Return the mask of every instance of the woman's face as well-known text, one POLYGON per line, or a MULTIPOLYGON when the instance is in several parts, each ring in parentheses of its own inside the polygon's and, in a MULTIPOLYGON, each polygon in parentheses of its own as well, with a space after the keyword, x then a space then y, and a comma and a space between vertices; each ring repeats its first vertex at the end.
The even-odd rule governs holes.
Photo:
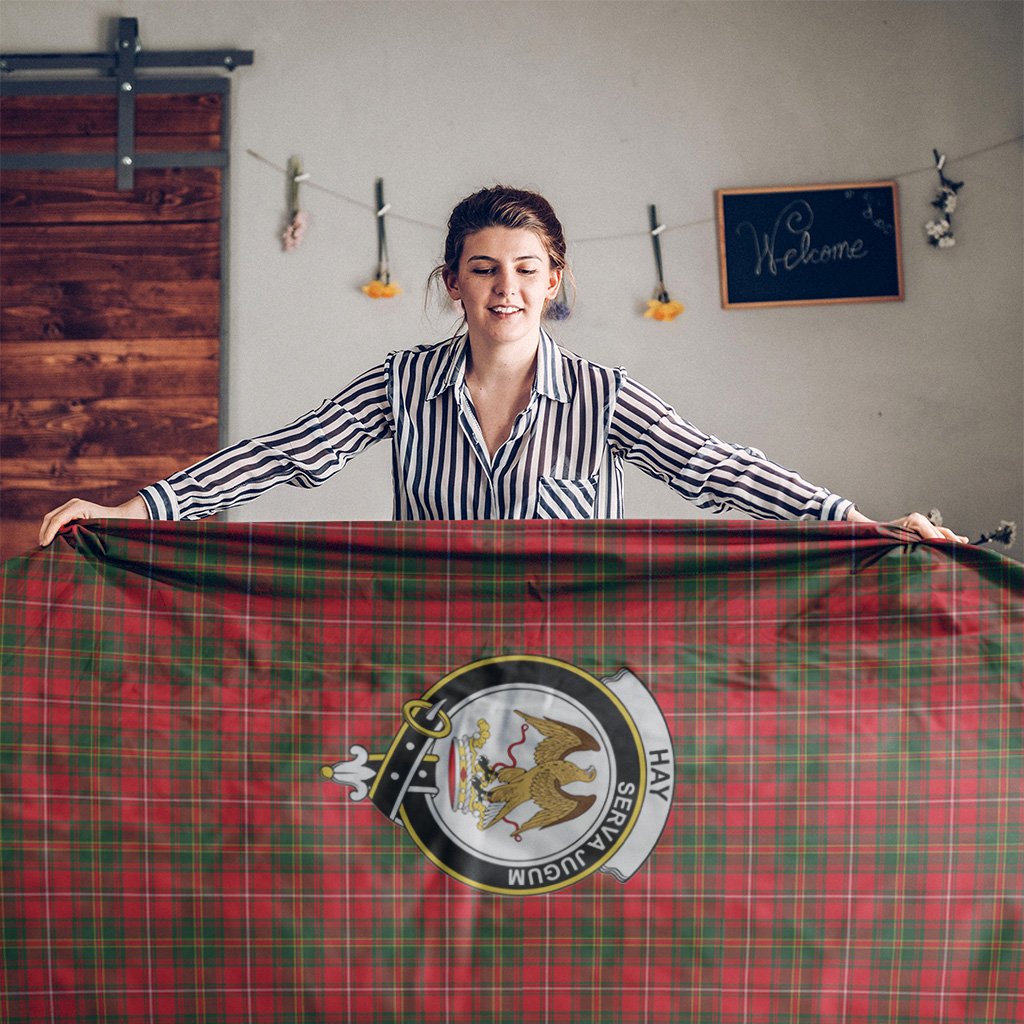
POLYGON ((545 303, 557 296, 562 272, 552 268, 547 251, 540 237, 532 230, 490 227, 466 236, 457 275, 446 277, 446 287, 453 301, 462 302, 471 338, 475 343, 511 344, 525 339, 536 344, 545 303))

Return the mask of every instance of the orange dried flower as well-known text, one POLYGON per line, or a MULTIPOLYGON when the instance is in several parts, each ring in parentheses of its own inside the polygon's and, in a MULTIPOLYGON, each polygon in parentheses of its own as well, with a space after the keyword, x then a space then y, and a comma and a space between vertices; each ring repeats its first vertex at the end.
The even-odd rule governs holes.
POLYGON ((685 306, 677 301, 661 301, 657 299, 653 299, 648 302, 648 307, 643 316, 647 318, 663 322, 671 321, 684 312, 685 306))
POLYGON ((376 279, 361 287, 362 292, 371 298, 376 299, 390 298, 401 294, 401 289, 397 284, 376 279))

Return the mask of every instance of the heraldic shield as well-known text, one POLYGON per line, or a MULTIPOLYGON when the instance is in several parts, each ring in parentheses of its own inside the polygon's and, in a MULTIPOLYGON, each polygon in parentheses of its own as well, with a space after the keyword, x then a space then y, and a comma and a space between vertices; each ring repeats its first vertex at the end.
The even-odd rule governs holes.
POLYGON ((351 757, 323 767, 323 777, 351 786, 351 800, 370 799, 387 818, 404 826, 423 854, 448 875, 476 889, 508 895, 550 894, 601 870, 625 883, 651 854, 666 824, 674 788, 674 758, 670 734, 659 707, 643 683, 628 668, 600 680, 567 663, 540 656, 516 655, 484 659, 454 670, 422 695, 404 702, 401 727, 386 753, 370 753, 358 744, 350 748, 351 757))

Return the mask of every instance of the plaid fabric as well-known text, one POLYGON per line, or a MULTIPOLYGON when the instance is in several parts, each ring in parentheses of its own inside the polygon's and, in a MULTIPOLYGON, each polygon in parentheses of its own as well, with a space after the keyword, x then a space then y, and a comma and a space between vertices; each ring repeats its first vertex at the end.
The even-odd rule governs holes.
POLYGON ((653 523, 633 521, 291 525, 105 523, 80 525, 48 549, 5 563, 2 613, 2 843, 0 1016, 4 1021, 401 1022, 973 1022, 1008 1024, 1024 1020, 1024 649, 1024 570, 985 549, 918 544, 850 524, 653 523), (368 799, 357 802, 320 773, 356 745, 385 752, 400 730, 404 706, 465 665, 513 654, 558 660, 601 680, 626 667, 650 690, 672 734, 676 786, 667 825, 645 863, 627 882, 597 871, 556 892, 506 896, 465 885, 440 869, 368 799))

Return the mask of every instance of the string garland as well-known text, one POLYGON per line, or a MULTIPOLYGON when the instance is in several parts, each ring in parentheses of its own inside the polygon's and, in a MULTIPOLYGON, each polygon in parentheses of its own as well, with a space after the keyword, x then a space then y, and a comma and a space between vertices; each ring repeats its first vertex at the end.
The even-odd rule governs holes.
MULTIPOLYGON (((378 254, 376 277, 360 289, 371 299, 390 298, 401 294, 401 288, 391 280, 385 226, 385 215, 389 214, 397 221, 423 228, 443 235, 444 229, 439 225, 391 211, 391 204, 383 201, 383 179, 376 180, 374 206, 359 200, 338 189, 318 183, 303 168, 299 158, 293 156, 284 168, 249 147, 248 155, 287 177, 290 220, 282 237, 284 251, 293 251, 300 243, 309 222, 308 215, 299 203, 299 184, 373 214, 377 224, 378 254)), ((643 316, 655 322, 670 322, 685 311, 682 303, 670 299, 665 283, 660 238, 662 234, 716 223, 712 215, 672 225, 659 223, 655 205, 649 205, 650 228, 647 232, 634 231, 582 237, 572 240, 573 245, 583 245, 593 242, 613 242, 648 237, 652 244, 657 274, 657 283, 643 316)), ((947 157, 933 149, 934 164, 914 168, 893 176, 897 180, 936 169, 940 179, 939 194, 932 204, 939 212, 940 218, 925 224, 925 232, 930 244, 939 248, 948 248, 955 244, 952 227, 952 213, 956 206, 957 193, 964 184, 948 178, 942 173, 947 157)), ((563 278, 562 287, 546 313, 550 319, 563 320, 571 316, 571 306, 565 293, 563 278)), ((966 160, 1021 141, 1024 135, 1017 135, 962 155, 955 159, 966 160)))
MULTIPOLYGON (((311 176, 304 176, 304 184, 307 189, 314 190, 376 215, 378 210, 374 205, 357 199, 337 189, 321 184, 311 176)), ((625 240, 650 237, 650 229, 610 234, 586 236, 571 239, 572 245, 625 240)), ((963 161, 1024 140, 1024 135, 1019 134, 993 144, 948 159, 954 161, 963 161)), ((389 210, 388 215, 392 220, 428 229, 443 234, 445 230, 443 226, 389 210)), ((714 223, 716 218, 709 216, 663 226, 661 234, 665 234, 714 223)), ((275 163, 249 147, 246 154, 282 174, 288 174, 288 168, 275 163)), ((897 180, 906 178, 925 172, 935 173, 936 166, 934 162, 890 176, 897 180)))

